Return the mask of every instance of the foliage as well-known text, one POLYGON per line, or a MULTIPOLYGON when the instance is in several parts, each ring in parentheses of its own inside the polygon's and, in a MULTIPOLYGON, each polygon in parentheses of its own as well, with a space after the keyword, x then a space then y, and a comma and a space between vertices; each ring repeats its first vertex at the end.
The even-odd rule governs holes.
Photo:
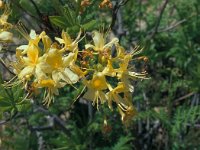
MULTIPOLYGON (((91 31, 96 30, 101 30, 106 33, 109 29, 113 33, 108 35, 108 40, 113 39, 113 35, 119 38, 119 43, 129 52, 137 45, 143 48, 142 54, 147 57, 138 57, 130 66, 134 66, 138 73, 147 70, 150 78, 146 80, 131 82, 134 86, 133 103, 136 107, 138 113, 126 124, 121 121, 117 104, 113 104, 113 111, 109 110, 104 103, 98 110, 92 106, 91 102, 86 101, 82 98, 86 91, 82 85, 78 84, 76 86, 78 90, 68 86, 59 90, 59 96, 56 97, 53 104, 48 108, 41 105, 42 94, 32 97, 26 93, 20 84, 11 88, 4 88, 5 81, 11 79, 12 75, 8 70, 10 59, 15 51, 16 46, 8 41, 1 47, 2 59, 1 64, 0 107, 1 118, 0 125, 0 149, 28 150, 33 149, 53 149, 57 150, 72 149, 80 150, 89 149, 105 150, 110 149, 122 150, 137 149, 200 149, 200 124, 199 90, 200 80, 200 18, 199 14, 200 10, 200 2, 197 0, 182 0, 172 1, 166 0, 162 1, 158 0, 112 0, 112 9, 107 5, 100 9, 98 4, 102 4, 102 0, 91 0, 83 5, 82 0, 37 0, 8 0, 12 12, 9 17, 8 22, 15 26, 22 24, 28 33, 32 28, 38 33, 45 31, 54 42, 54 37, 60 37, 62 30, 66 31, 75 39, 80 28, 81 28, 86 38, 79 43, 79 47, 84 48, 84 44, 90 42, 92 44, 91 31)), ((27 44, 17 32, 9 28, 7 32, 13 32, 15 37, 20 43, 13 43, 17 45, 27 44)), ((41 41, 38 46, 42 47, 41 41)))

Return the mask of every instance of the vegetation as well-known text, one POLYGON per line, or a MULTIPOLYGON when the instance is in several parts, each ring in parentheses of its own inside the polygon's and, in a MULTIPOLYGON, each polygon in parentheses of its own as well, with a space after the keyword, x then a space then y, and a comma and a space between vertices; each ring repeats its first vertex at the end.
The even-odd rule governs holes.
POLYGON ((200 97, 199 93, 200 89, 200 0, 178 0, 174 1, 166 0, 48 0, 0 0, 1 15, 0 20, 0 83, 0 149, 11 150, 66 150, 70 149, 81 150, 99 150, 164 149, 168 150, 191 149, 200 149, 200 143, 200 97))

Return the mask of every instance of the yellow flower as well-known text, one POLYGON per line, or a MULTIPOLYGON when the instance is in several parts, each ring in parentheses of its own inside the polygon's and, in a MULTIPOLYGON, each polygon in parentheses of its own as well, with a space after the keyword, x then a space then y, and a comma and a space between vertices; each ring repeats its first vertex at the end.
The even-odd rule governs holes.
POLYGON ((67 32, 62 31, 62 35, 61 36, 62 38, 55 37, 55 41, 56 39, 60 44, 64 44, 65 45, 63 49, 65 51, 67 51, 68 50, 73 52, 78 49, 78 44, 81 34, 81 30, 79 33, 76 39, 73 41, 70 36, 67 32))
POLYGON ((102 52, 103 51, 107 48, 111 48, 114 44, 118 43, 119 40, 117 38, 113 38, 110 42, 106 44, 105 38, 103 34, 97 31, 94 31, 93 34, 93 39, 94 45, 90 44, 86 44, 85 47, 85 49, 92 48, 93 50, 102 52))
POLYGON ((114 90, 110 84, 108 84, 109 92, 107 93, 108 99, 108 105, 111 110, 112 108, 112 101, 116 103, 119 107, 124 108, 126 109, 129 104, 129 101, 127 101, 128 99, 121 98, 123 97, 119 95, 121 94, 119 93, 123 93, 124 95, 128 92, 126 87, 125 86, 122 82, 119 82, 117 87, 114 88, 114 90))
POLYGON ((106 94, 102 91, 107 89, 107 84, 104 74, 100 72, 98 72, 94 74, 92 80, 88 81, 86 80, 85 79, 83 83, 87 86, 88 90, 87 91, 83 97, 83 98, 93 101, 93 106, 96 102, 97 106, 98 109, 99 99, 101 103, 101 104, 105 102, 107 99, 107 98, 106 94))
POLYGON ((43 78, 45 75, 43 71, 42 70, 43 66, 45 65, 44 62, 44 57, 39 57, 39 48, 32 44, 33 45, 30 45, 27 49, 27 57, 24 57, 22 58, 24 63, 24 67, 20 72, 18 75, 19 79, 24 79, 28 78, 33 75, 37 77, 35 78, 43 78))
POLYGON ((116 69, 117 73, 118 80, 119 78, 126 86, 127 87, 128 87, 130 92, 133 92, 134 90, 134 88, 129 79, 135 79, 137 78, 146 79, 145 75, 146 77, 146 74, 144 73, 139 73, 132 71, 131 72, 128 68, 129 62, 131 60, 132 56, 131 54, 126 54, 128 55, 125 55, 123 60, 120 64, 120 68, 116 69))
POLYGON ((57 83, 63 81, 65 81, 66 84, 71 84, 76 83, 79 79, 78 75, 73 72, 73 71, 69 69, 71 61, 73 61, 74 56, 73 53, 69 53, 69 55, 64 57, 61 52, 57 49, 53 48, 54 49, 50 49, 48 53, 47 52, 46 62, 50 67, 52 70, 52 79, 57 83))

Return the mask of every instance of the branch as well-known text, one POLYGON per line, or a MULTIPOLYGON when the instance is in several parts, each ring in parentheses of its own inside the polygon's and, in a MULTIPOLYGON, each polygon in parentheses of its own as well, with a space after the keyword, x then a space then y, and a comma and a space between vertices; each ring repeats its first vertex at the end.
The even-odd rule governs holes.
POLYGON ((1 120, 0 122, 0 126, 5 124, 13 119, 18 113, 19 112, 15 112, 15 114, 9 118, 5 120, 1 120))
POLYGON ((196 93, 192 92, 190 93, 189 93, 179 98, 174 100, 174 105, 178 105, 179 102, 195 94, 196 93))
POLYGON ((12 72, 6 65, 2 59, 3 58, 0 58, 0 62, 2 65, 10 74, 14 75, 16 74, 12 72))
POLYGON ((112 11, 112 21, 110 27, 113 31, 113 29, 116 21, 118 11, 120 7, 126 4, 129 0, 122 0, 118 3, 117 1, 112 11))
POLYGON ((177 22, 173 25, 162 29, 158 29, 157 33, 158 32, 166 32, 171 30, 175 28, 181 24, 187 21, 188 20, 184 19, 182 20, 177 22))
POLYGON ((59 128, 63 130, 65 134, 70 135, 70 130, 65 127, 65 122, 58 117, 57 115, 53 114, 51 114, 48 110, 41 107, 38 107, 36 111, 40 111, 50 116, 51 118, 52 116, 53 122, 54 124, 49 126, 39 127, 34 127, 34 130, 43 130, 52 129, 56 124, 59 128))
POLYGON ((164 11, 169 1, 170 0, 165 0, 165 1, 160 11, 159 16, 156 23, 153 33, 151 34, 149 38, 150 38, 150 39, 154 37, 158 31, 158 28, 160 24, 164 11))

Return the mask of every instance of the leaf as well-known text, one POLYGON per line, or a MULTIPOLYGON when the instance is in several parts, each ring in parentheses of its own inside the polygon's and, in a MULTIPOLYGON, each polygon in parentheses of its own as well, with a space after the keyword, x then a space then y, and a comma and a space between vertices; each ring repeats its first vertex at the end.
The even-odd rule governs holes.
POLYGON ((52 24, 57 25, 55 26, 59 27, 63 29, 67 28, 68 25, 69 27, 69 24, 68 24, 66 19, 64 17, 60 16, 50 16, 49 18, 52 24))
POLYGON ((24 112, 29 110, 30 106, 31 106, 29 100, 27 100, 21 104, 17 104, 16 107, 19 112, 23 112, 24 110, 24 112))
POLYGON ((0 97, 0 108, 3 107, 8 107, 12 106, 11 102, 7 99, 3 98, 5 97, 0 97))
POLYGON ((97 23, 97 21, 96 20, 93 20, 89 21, 89 22, 82 25, 82 28, 85 30, 90 30, 94 28, 94 27, 97 23))
POLYGON ((78 32, 80 30, 80 26, 76 25, 75 26, 68 28, 67 29, 68 33, 71 34, 78 32))
POLYGON ((71 26, 76 25, 77 25, 76 22, 77 15, 76 17, 75 13, 76 12, 74 12, 66 5, 64 8, 64 16, 70 25, 71 23, 71 26))
POLYGON ((33 15, 35 15, 33 16, 37 15, 36 11, 33 6, 30 2, 31 1, 24 0, 20 0, 19 4, 20 4, 22 8, 23 8, 29 12, 33 15))
POLYGON ((132 139, 133 141, 133 138, 128 136, 124 136, 126 137, 120 137, 120 138, 116 144, 112 147, 112 150, 128 150, 132 149, 132 147, 129 143, 132 139))

